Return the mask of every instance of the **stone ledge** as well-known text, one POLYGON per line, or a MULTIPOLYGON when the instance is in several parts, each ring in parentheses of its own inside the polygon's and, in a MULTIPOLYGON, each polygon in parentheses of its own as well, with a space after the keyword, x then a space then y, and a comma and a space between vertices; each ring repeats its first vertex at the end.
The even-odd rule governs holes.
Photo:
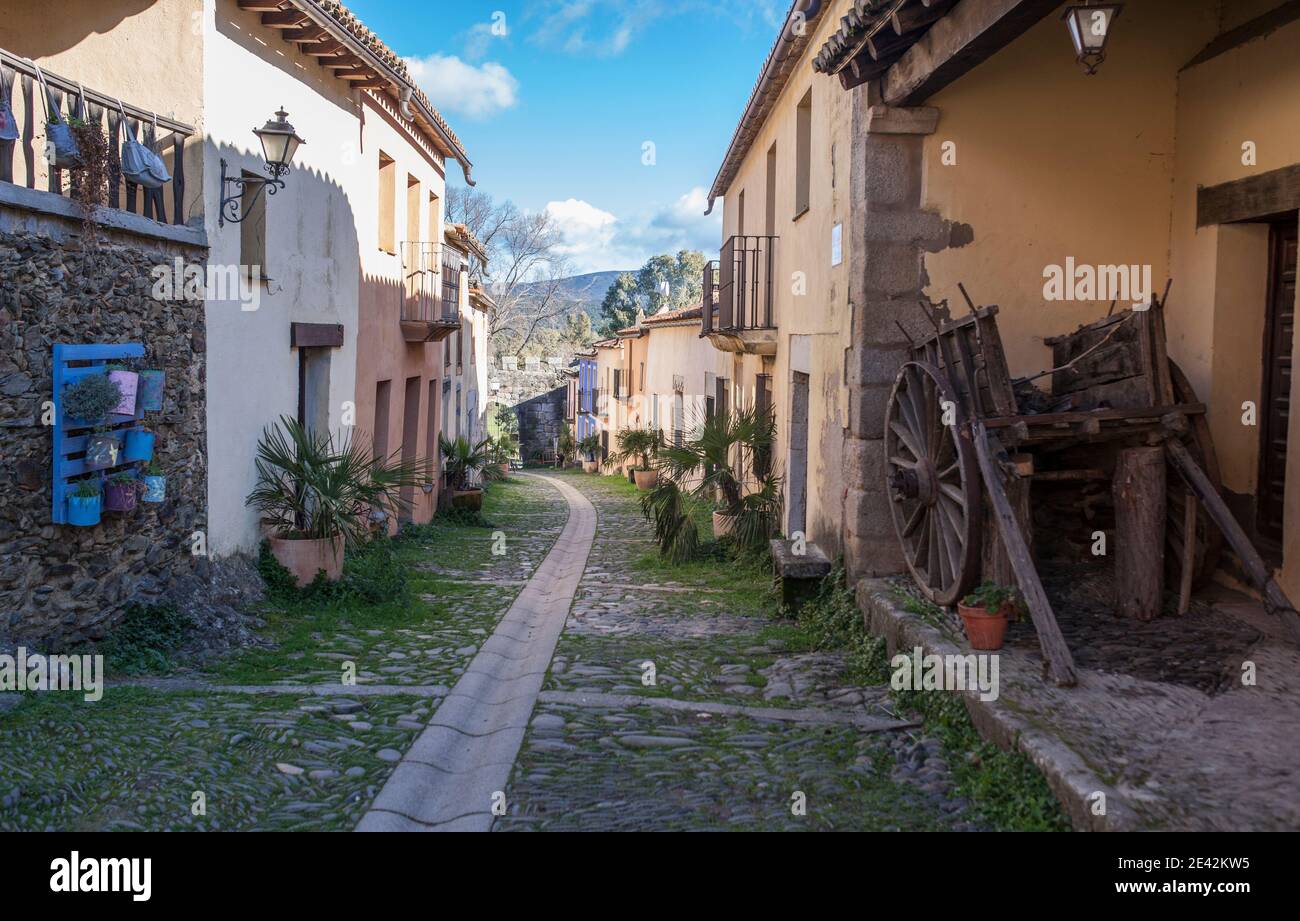
POLYGON ((786 579, 821 579, 829 575, 832 568, 831 562, 824 552, 814 542, 805 541, 805 554, 798 555, 793 552, 794 541, 774 538, 770 543, 770 548, 776 573, 780 577, 786 579))
MULTIPOLYGON (((134 213, 114 208, 99 208, 98 218, 101 226, 110 230, 205 249, 210 245, 204 228, 161 223, 134 213)), ((57 193, 0 182, 0 206, 66 220, 80 222, 81 214, 75 202, 57 193)))
POLYGON ((930 135, 936 131, 939 117, 939 109, 931 107, 893 107, 881 105, 872 105, 867 112, 866 129, 869 134, 889 134, 930 135))
MULTIPOLYGON (((1089 767, 1082 756, 1047 728, 1029 722, 1007 702, 1004 695, 995 701, 982 701, 976 693, 964 693, 966 708, 981 736, 1006 750, 1018 750, 1026 755, 1045 779, 1077 831, 1130 831, 1139 829, 1138 817, 1122 800, 1122 795, 1089 767), (1105 793, 1108 815, 1094 815, 1089 797, 1099 791, 1105 793)), ((966 655, 970 652, 939 629, 900 608, 895 600, 893 586, 882 580, 864 578, 856 586, 856 598, 868 631, 885 638, 890 656, 921 647, 925 654, 966 655)))

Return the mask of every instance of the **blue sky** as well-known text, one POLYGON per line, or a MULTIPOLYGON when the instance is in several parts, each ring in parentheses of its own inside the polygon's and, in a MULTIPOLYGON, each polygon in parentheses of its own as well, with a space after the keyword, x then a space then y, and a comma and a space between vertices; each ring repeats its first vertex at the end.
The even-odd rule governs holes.
MULTIPOLYGON (((704 218, 705 196, 787 7, 787 0, 529 0, 522 2, 430 2, 410 0, 352 0, 347 5, 410 64, 414 75, 465 143, 479 189, 531 211, 550 209, 564 226, 569 257, 578 272, 635 268, 651 255, 680 248, 716 249, 720 241, 719 207, 712 218, 704 218), (654 166, 643 164, 647 142, 653 144, 654 166)), ((459 170, 449 170, 449 182, 459 177, 459 170)))

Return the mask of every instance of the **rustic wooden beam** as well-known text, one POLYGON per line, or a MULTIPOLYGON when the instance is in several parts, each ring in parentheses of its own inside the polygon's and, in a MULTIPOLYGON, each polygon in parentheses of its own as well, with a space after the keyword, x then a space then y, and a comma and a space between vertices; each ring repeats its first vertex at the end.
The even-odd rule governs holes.
POLYGON ((881 88, 884 103, 891 106, 917 106, 999 51, 1060 7, 1058 0, 981 0, 977 3, 960 2, 935 23, 884 75, 881 88))
POLYGON ((1030 549, 1020 529, 1016 514, 1003 487, 1001 476, 993 458, 994 451, 990 437, 981 422, 974 421, 970 429, 983 479, 1002 541, 1021 592, 1024 597, 1037 633, 1049 676, 1060 687, 1074 687, 1078 682, 1072 656, 1060 629, 1035 567, 1030 549))
POLYGON ((268 12, 279 11, 284 0, 239 0, 238 5, 241 10, 261 12, 268 12))
POLYGON ((282 33, 282 38, 286 41, 306 43, 317 43, 325 41, 330 38, 330 33, 321 27, 312 25, 287 30, 282 33))
POLYGON ((1270 570, 1207 476, 1185 446, 1176 439, 1165 443, 1169 456, 1199 500, 1203 503, 1238 557, 1249 578, 1263 596, 1266 609, 1284 619, 1296 642, 1300 645, 1300 615, 1285 594, 1273 579, 1270 570))
POLYGON ((306 323, 296 322, 291 324, 291 348, 317 347, 342 348, 344 341, 344 326, 340 324, 314 323, 306 323))
POLYGON ((1182 556, 1180 563, 1180 582, 1177 612, 1181 617, 1189 611, 1196 565, 1197 545, 1197 527, 1199 510, 1198 501, 1193 493, 1189 492, 1185 495, 1184 508, 1182 556))
POLYGON ((1116 607, 1121 616, 1149 622, 1159 616, 1163 607, 1165 560, 1166 495, 1166 467, 1163 447, 1155 446, 1121 450, 1118 455, 1113 483, 1116 521, 1115 572, 1116 607))
POLYGON ((1197 227, 1255 220, 1280 214, 1300 208, 1300 163, 1250 177, 1209 187, 1199 188, 1197 194, 1197 227))
POLYGON ((340 53, 345 47, 342 43, 336 40, 328 40, 323 42, 317 43, 304 47, 303 50, 306 55, 314 57, 325 57, 334 56, 340 53))
POLYGON ((272 28, 285 29, 296 27, 308 19, 305 13, 295 10, 262 13, 261 21, 264 26, 272 28))
POLYGON ((330 69, 343 70, 355 68, 363 65, 362 59, 350 54, 345 54, 327 58, 321 62, 322 66, 330 69))
POLYGON ((359 68, 352 70, 335 72, 335 77, 339 79, 350 81, 365 81, 377 79, 378 75, 372 70, 367 68, 359 68))
POLYGON ((1218 36, 1184 66, 1182 70, 1187 70, 1252 41, 1265 37, 1274 31, 1300 18, 1300 0, 1289 0, 1286 3, 1238 27, 1218 36))

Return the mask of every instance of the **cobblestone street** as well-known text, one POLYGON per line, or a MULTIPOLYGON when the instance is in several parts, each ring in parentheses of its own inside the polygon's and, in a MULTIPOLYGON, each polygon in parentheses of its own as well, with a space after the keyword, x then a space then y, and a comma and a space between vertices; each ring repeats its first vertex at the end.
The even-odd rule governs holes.
POLYGON ((775 594, 752 570, 730 577, 716 560, 672 570, 660 564, 632 487, 617 479, 552 473, 521 477, 495 490, 486 512, 488 528, 448 527, 402 553, 416 583, 414 600, 397 611, 381 605, 366 617, 317 615, 312 624, 271 622, 269 648, 247 650, 204 671, 114 682, 100 704, 65 697, 8 703, 0 752, 0 829, 268 829, 435 828, 509 831, 579 829, 972 829, 937 740, 921 738, 917 723, 896 713, 884 687, 853 687, 840 654, 808 651, 789 621, 778 620, 775 594), (356 685, 342 684, 342 667, 356 667, 356 685), (45 751, 37 764, 21 753, 45 751))

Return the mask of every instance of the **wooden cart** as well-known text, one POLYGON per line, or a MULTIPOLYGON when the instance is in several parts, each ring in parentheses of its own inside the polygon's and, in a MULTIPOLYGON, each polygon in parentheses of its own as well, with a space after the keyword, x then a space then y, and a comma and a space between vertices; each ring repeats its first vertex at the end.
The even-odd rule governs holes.
POLYGON ((1193 587, 1213 575, 1225 536, 1272 611, 1285 618, 1300 642, 1300 617, 1270 575, 1269 570, 1222 500, 1216 458, 1204 412, 1187 379, 1167 357, 1163 299, 1146 309, 1113 314, 1075 333, 1051 340, 1056 368, 1016 382, 1010 376, 996 321, 997 306, 977 307, 962 289, 971 313, 948 322, 922 304, 936 332, 912 346, 910 358, 899 373, 889 401, 885 429, 886 475, 894 524, 908 566, 922 592, 937 605, 952 606, 985 577, 1019 585, 1038 633, 1049 676, 1062 687, 1076 683, 1073 661, 1038 576, 1030 546, 1029 489, 1034 478, 1057 480, 1114 479, 1119 538, 1115 550, 1119 592, 1137 586, 1132 604, 1157 614, 1167 561, 1184 612, 1193 587), (1062 467, 1061 460, 1100 445, 1114 448, 1116 472, 1062 467), (1052 374, 1051 397, 1033 387, 1032 381, 1052 374))

